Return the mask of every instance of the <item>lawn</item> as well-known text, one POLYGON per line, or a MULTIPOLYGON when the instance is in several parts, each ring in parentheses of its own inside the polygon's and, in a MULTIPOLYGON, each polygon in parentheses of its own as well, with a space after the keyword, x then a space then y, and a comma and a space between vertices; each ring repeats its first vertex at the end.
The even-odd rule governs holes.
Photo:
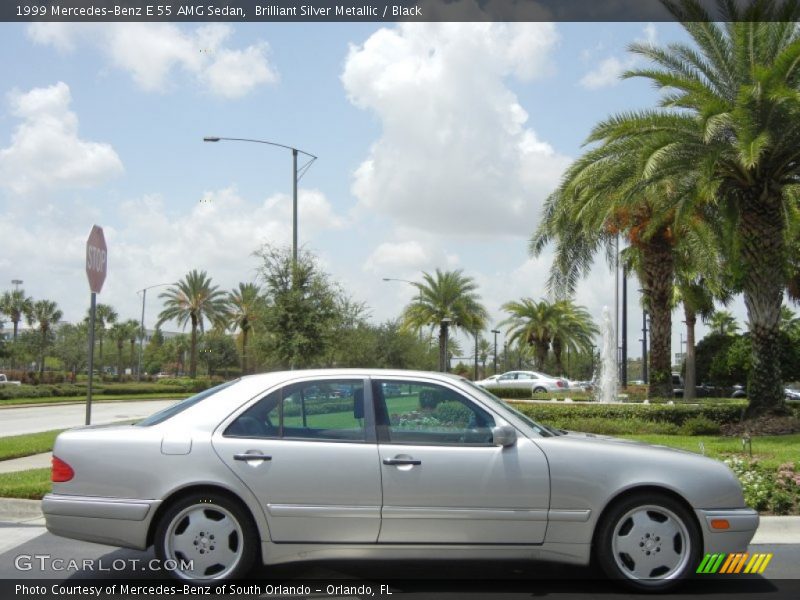
MULTIPOLYGON (((632 439, 654 444, 667 446, 700 453, 702 443, 706 455, 720 460, 735 454, 745 458, 749 457, 747 451, 743 451, 741 438, 735 437, 705 436, 664 435, 657 434, 624 434, 617 437, 632 439)), ((757 459, 765 468, 775 469, 782 464, 789 462, 796 462, 800 456, 800 433, 791 435, 754 437, 751 441, 753 459, 757 459)))
POLYGON ((47 468, 43 468, 11 473, 0 474, 0 497, 20 498, 31 499, 40 499, 47 493, 51 492, 51 469, 47 468))
POLYGON ((51 451, 56 437, 60 433, 65 430, 52 430, 44 432, 14 436, 4 437, 0 437, 0 460, 5 460, 38 454, 51 451))
MULTIPOLYGON (((119 402, 146 400, 183 399, 192 395, 192 393, 145 393, 139 394, 124 395, 102 394, 93 395, 91 400, 106 402, 110 401, 119 402)), ((0 407, 23 405, 44 405, 56 403, 77 403, 86 401, 86 395, 80 396, 72 396, 24 398, 12 398, 0 400, 0 407)))

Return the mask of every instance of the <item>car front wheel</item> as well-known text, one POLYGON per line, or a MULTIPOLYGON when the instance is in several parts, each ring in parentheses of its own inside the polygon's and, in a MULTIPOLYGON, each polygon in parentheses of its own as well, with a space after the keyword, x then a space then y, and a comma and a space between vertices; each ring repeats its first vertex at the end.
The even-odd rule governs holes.
POLYGON ((162 562, 162 567, 179 579, 215 580, 230 579, 243 576, 251 569, 256 555, 257 539, 254 525, 245 510, 236 502, 221 494, 192 494, 178 501, 168 508, 159 523, 155 533, 155 553, 162 562))
POLYGON ((629 587, 639 590, 662 591, 672 587, 690 574, 697 565, 701 550, 701 537, 698 527, 689 511, 680 503, 666 495, 638 494, 621 501, 613 507, 600 527, 597 538, 596 558, 606 574, 613 579, 619 579, 629 587))

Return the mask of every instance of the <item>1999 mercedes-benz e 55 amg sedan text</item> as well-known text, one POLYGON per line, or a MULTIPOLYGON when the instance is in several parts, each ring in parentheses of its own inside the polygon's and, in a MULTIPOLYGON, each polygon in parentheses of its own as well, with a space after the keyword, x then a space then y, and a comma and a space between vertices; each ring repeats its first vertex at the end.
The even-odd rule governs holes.
POLYGON ((345 558, 517 558, 587 564, 594 557, 608 575, 643 590, 663 590, 695 570, 704 552, 744 552, 758 525, 758 514, 745 506, 740 485, 725 464, 695 454, 621 440, 554 430, 529 419, 481 388, 461 378, 426 372, 366 370, 322 370, 273 373, 244 377, 189 398, 131 426, 99 426, 74 429, 60 434, 54 446, 53 491, 42 500, 48 529, 60 536, 140 549, 154 545, 157 556, 183 565, 174 575, 189 579, 219 579, 241 577, 258 561, 269 564, 306 559, 345 558))

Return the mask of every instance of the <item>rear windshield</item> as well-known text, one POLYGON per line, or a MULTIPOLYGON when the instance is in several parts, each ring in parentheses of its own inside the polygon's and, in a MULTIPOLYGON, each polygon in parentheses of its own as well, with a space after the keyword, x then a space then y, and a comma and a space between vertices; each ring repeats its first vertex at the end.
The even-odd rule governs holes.
POLYGON ((205 399, 213 395, 239 381, 239 378, 208 389, 155 413, 134 424, 143 427, 159 424, 167 420, 205 399))

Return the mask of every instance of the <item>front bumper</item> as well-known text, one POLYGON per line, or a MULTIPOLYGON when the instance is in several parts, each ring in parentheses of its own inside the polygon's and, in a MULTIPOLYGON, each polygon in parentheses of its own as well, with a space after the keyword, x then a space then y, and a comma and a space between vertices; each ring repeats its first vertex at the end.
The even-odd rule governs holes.
POLYGON ((147 534, 150 522, 160 502, 156 500, 126 499, 48 494, 42 499, 42 511, 45 517, 47 530, 54 534, 73 539, 143 550, 147 545, 147 534))
POLYGON ((705 553, 728 553, 743 552, 747 550, 748 545, 754 536, 759 524, 759 516, 756 510, 748 508, 736 509, 706 510, 701 509, 695 510, 703 532, 705 553), (721 519, 728 520, 729 528, 724 530, 712 528, 711 521, 721 519))

